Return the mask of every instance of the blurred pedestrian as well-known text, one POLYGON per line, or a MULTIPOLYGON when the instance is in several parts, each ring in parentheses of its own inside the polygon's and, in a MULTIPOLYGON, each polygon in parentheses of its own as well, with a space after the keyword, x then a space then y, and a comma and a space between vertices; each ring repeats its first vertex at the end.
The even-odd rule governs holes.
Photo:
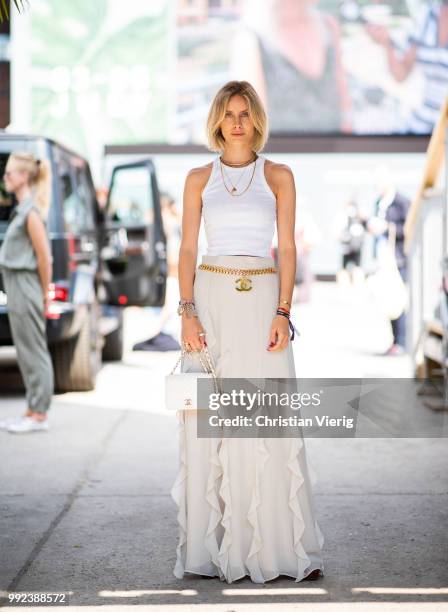
POLYGON ((337 237, 341 246, 342 262, 341 268, 337 274, 337 282, 342 285, 354 284, 360 284, 364 279, 364 273, 361 266, 361 261, 362 249, 366 232, 366 219, 359 209, 357 202, 352 197, 346 204, 341 212, 337 216, 336 221, 337 237))
POLYGON ((9 156, 4 173, 5 190, 14 194, 18 203, 12 212, 0 251, 0 268, 7 297, 8 317, 13 341, 16 348, 19 367, 25 384, 28 409, 22 417, 1 422, 0 426, 12 433, 23 433, 48 430, 48 413, 54 389, 54 377, 51 357, 47 346, 45 314, 48 308, 49 286, 52 276, 52 261, 50 244, 47 233, 46 222, 50 201, 51 169, 48 161, 35 158, 32 154, 15 152, 9 156))
POLYGON ((311 254, 313 250, 322 240, 322 233, 310 212, 302 208, 297 216, 295 227, 295 236, 297 252, 297 262, 296 269, 295 288, 293 298, 293 302, 302 303, 306 303, 310 301, 311 297, 311 288, 315 278, 311 264, 311 254))
MULTIPOLYGON (((408 273, 407 258, 404 252, 404 227, 410 204, 410 200, 398 191, 389 175, 381 175, 378 184, 379 195, 375 202, 375 214, 367 222, 368 231, 375 236, 374 245, 374 258, 381 259, 383 249, 388 249, 389 231, 389 224, 394 223, 396 233, 394 253, 398 270, 404 282, 406 283, 408 273)), ((393 340, 392 344, 384 354, 393 356, 405 354, 406 338, 406 314, 404 310, 397 319, 391 321, 393 340)))
POLYGON ((181 240, 181 232, 182 216, 176 206, 174 198, 166 192, 161 192, 160 195, 161 210, 163 221, 164 230, 167 238, 167 249, 168 271, 168 276, 178 279, 178 263, 179 251, 181 240))

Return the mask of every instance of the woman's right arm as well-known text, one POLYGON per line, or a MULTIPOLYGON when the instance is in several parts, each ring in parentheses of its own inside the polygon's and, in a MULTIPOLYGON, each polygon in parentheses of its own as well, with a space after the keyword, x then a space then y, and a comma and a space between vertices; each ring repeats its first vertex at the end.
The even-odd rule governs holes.
POLYGON ((408 76, 412 70, 416 60, 417 54, 417 44, 413 42, 402 56, 398 57, 389 34, 388 27, 381 25, 366 24, 365 28, 367 32, 375 42, 383 46, 386 51, 389 69, 394 78, 399 82, 404 81, 408 76))
POLYGON ((50 244, 44 223, 39 213, 35 210, 31 210, 28 215, 26 220, 28 233, 34 250, 36 255, 38 270, 43 296, 45 311, 47 310, 49 299, 48 293, 49 287, 52 277, 52 257, 50 244))
MULTIPOLYGON (((198 238, 201 220, 202 191, 212 170, 209 166, 190 170, 185 181, 183 199, 182 234, 179 255, 178 275, 179 279, 179 293, 181 299, 194 300, 194 283, 198 246, 198 238)), ((199 332, 204 331, 198 318, 183 312, 182 317, 182 342, 187 342, 193 350, 201 350, 205 344, 205 336, 198 336, 199 332)))

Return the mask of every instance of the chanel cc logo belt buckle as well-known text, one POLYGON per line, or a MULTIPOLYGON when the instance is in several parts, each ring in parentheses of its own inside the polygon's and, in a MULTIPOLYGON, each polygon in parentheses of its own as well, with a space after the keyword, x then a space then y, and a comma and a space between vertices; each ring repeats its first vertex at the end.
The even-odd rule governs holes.
POLYGON ((277 271, 275 267, 259 268, 231 268, 203 263, 199 265, 199 269, 224 274, 236 274, 240 277, 234 281, 236 284, 235 289, 238 291, 250 291, 252 288, 252 280, 249 276, 265 274, 276 274, 277 271))
POLYGON ((237 291, 250 291, 252 288, 252 279, 251 279, 246 276, 244 276, 239 278, 234 282, 236 283, 236 287, 235 287, 237 291))

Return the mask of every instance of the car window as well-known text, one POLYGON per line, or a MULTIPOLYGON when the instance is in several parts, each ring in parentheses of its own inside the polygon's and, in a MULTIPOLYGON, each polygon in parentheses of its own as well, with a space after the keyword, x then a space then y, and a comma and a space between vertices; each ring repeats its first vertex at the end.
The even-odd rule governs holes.
POLYGON ((84 167, 75 167, 74 171, 75 173, 75 188, 81 204, 83 208, 83 216, 85 223, 85 229, 91 230, 95 228, 94 215, 94 198, 95 196, 90 186, 86 172, 86 168, 84 167))
POLYGON ((72 168, 68 163, 60 166, 59 180, 61 189, 63 215, 65 231, 77 234, 90 230, 93 226, 92 212, 89 203, 89 196, 86 192, 86 187, 80 176, 81 170, 78 168, 72 168))
POLYGON ((7 226, 11 211, 16 204, 16 201, 14 195, 6 191, 4 182, 3 177, 6 165, 10 153, 0 153, 0 232, 4 232, 7 226))
POLYGON ((127 227, 152 224, 154 220, 154 196, 153 192, 150 172, 147 166, 135 166, 137 167, 118 168, 114 170, 108 208, 108 218, 118 222, 127 227))

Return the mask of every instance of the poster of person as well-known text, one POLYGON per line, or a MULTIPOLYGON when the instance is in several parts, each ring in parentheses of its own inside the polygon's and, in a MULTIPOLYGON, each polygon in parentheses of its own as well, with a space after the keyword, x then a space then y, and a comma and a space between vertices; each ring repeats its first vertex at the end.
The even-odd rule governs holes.
POLYGON ((199 0, 179 3, 177 35, 178 39, 179 93, 178 124, 193 139, 197 137, 211 93, 220 83, 230 78, 248 80, 256 87, 269 111, 271 133, 282 135, 322 133, 329 134, 430 134, 448 90, 448 0, 346 0, 339 2, 332 0, 199 0))
POLYGON ((271 135, 339 134, 430 134, 448 90, 448 0, 196 0, 134 0, 125 6, 118 0, 32 0, 29 34, 19 43, 22 53, 29 54, 29 71, 16 70, 16 90, 22 92, 23 104, 28 104, 32 131, 58 138, 91 158, 99 158, 105 143, 205 143, 204 125, 211 99, 222 84, 231 79, 246 79, 255 86, 268 110, 271 135))

